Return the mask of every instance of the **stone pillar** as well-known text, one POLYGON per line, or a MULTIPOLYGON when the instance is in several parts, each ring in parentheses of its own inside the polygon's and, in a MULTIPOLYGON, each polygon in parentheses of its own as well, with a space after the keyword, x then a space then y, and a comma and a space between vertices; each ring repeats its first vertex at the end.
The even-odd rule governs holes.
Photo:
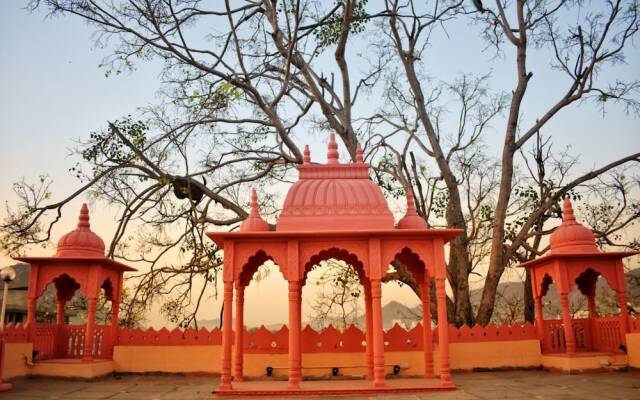
POLYGON ((244 286, 237 282, 235 283, 235 308, 236 312, 235 327, 235 347, 233 371, 233 380, 238 382, 243 381, 243 354, 244 346, 243 342, 244 336, 244 286))
POLYGON ((372 315, 371 292, 371 287, 369 281, 363 281, 364 285, 365 313, 365 324, 366 322, 365 331, 366 351, 367 373, 367 380, 373 380, 374 378, 373 345, 373 322, 372 315))
POLYGON ((438 316, 438 335, 440 363, 440 380, 442 386, 452 386, 449 354, 448 331, 448 326, 446 302, 445 281, 445 277, 438 277, 436 280, 436 292, 438 316))
POLYGON ((587 296, 588 305, 589 319, 593 319, 597 318, 597 313, 595 301, 595 293, 594 293, 587 296))
POLYGON ((84 344, 84 348, 82 362, 93 362, 93 350, 95 327, 95 322, 97 302, 97 298, 91 296, 88 300, 87 319, 85 331, 84 344))
POLYGON ((542 296, 534 296, 534 301, 535 321, 536 333, 538 338, 542 345, 544 341, 544 321, 542 301, 542 296))
POLYGON ((35 332, 34 332, 36 305, 36 297, 28 297, 27 314, 27 319, 28 333, 29 339, 32 343, 34 340, 34 336, 35 332))
POLYGON ((33 325, 35 323, 36 305, 36 298, 31 296, 28 300, 27 311, 27 324, 33 325))
POLYGON ((233 281, 224 281, 223 319, 222 340, 223 353, 222 356, 222 367, 221 382, 218 390, 231 390, 231 369, 232 347, 233 336, 232 327, 233 292, 233 281))
POLYGON ((570 311, 569 307, 568 294, 566 293, 561 293, 559 294, 562 312, 566 347, 566 355, 574 355, 576 350, 575 347, 575 337, 573 329, 570 311))
POLYGON ((110 336, 110 347, 109 352, 113 357, 113 352, 114 348, 118 343, 119 316, 120 301, 119 297, 116 301, 115 297, 112 301, 111 315, 110 336))
POLYGON ((384 387, 385 385, 384 347, 384 337, 382 313, 381 298, 381 279, 370 279, 371 293, 372 323, 373 349, 374 379, 374 387, 384 387))
POLYGON ((119 318, 120 306, 122 298, 122 293, 124 284, 123 281, 123 272, 120 272, 118 277, 117 284, 117 289, 116 293, 113 297, 112 301, 111 320, 111 336, 112 354, 113 352, 113 347, 119 344, 119 340, 118 336, 119 332, 119 318))
POLYGON ((299 280, 290 280, 288 283, 289 307, 289 345, 288 354, 289 368, 288 385, 289 389, 300 389, 301 373, 301 346, 300 342, 301 324, 301 285, 299 280))
POLYGON ((591 294, 587 296, 588 307, 589 317, 588 315, 589 322, 589 326, 591 345, 591 350, 596 351, 599 347, 599 335, 597 329, 597 312, 595 300, 595 286, 594 286, 591 294))
POLYGON ((57 301, 56 316, 56 325, 59 327, 63 325, 64 323, 64 309, 66 301, 58 299, 57 301))
POLYGON ((64 313, 65 301, 60 299, 57 300, 56 315, 56 328, 55 345, 56 343, 55 356, 58 358, 65 356, 66 348, 67 347, 64 342, 64 313))
POLYGON ((430 283, 428 274, 425 273, 421 288, 422 305, 423 313, 423 338, 424 360, 424 374, 426 378, 431 378, 434 376, 433 361, 433 344, 432 340, 431 317, 430 302, 431 304, 430 289, 430 283))

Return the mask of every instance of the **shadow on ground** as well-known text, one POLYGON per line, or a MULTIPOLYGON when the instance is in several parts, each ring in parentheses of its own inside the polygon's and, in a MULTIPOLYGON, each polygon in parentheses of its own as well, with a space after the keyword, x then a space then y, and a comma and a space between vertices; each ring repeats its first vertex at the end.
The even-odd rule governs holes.
MULTIPOLYGON (((640 371, 617 372, 590 374, 569 375, 542 371, 511 371, 505 372, 461 373, 454 374, 454 380, 459 389, 454 392, 385 396, 350 397, 339 397, 335 399, 356 399, 365 398, 411 400, 420 399, 438 400, 453 399, 585 399, 640 399, 640 371)), ((113 400, 199 400, 212 398, 211 390, 217 386, 218 378, 209 376, 155 375, 118 375, 99 379, 88 382, 84 381, 50 379, 46 378, 21 378, 13 381, 14 387, 11 392, 0 394, 0 400, 10 399, 23 400, 47 399, 82 400, 106 399, 113 400)), ((322 400, 331 399, 323 395, 322 400)))

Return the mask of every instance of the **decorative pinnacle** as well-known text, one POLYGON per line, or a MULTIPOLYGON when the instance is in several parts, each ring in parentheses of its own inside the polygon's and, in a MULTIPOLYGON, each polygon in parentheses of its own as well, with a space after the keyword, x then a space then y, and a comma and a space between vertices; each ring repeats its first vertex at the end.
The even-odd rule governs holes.
POLYGON ((407 203, 407 208, 406 215, 415 216, 417 216, 417 212, 415 207, 414 196, 412 190, 409 188, 405 188, 407 203))
POLYGON ((248 232, 267 231, 269 230, 269 226, 262 218, 259 213, 258 197, 255 189, 252 189, 251 194, 251 208, 250 212, 248 216, 240 225, 240 232, 248 232))
POLYGON ((563 205, 563 222, 572 223, 572 222, 576 222, 576 220, 572 206, 572 204, 568 196, 564 198, 563 205))
POLYGON ((86 203, 83 203, 81 208, 77 226, 78 229, 83 230, 89 230, 90 228, 90 224, 89 220, 90 220, 88 207, 86 203))
POLYGON ((311 162, 311 156, 310 149, 308 145, 306 145, 305 144, 303 156, 304 155, 303 159, 303 163, 306 164, 312 163, 311 162))
POLYGON ((327 160, 327 164, 339 164, 339 157, 338 148, 337 144, 335 140, 335 133, 332 132, 329 139, 328 146, 327 160))
POLYGON ((259 209, 257 192, 256 192, 255 188, 253 188, 251 194, 251 209, 250 214, 251 216, 255 216, 259 215, 259 209))
POLYGON ((360 164, 364 163, 363 154, 363 152, 360 143, 357 143, 356 150, 356 163, 360 164))
POLYGON ((418 215, 415 205, 413 192, 410 186, 404 188, 406 195, 407 205, 407 209, 405 214, 400 220, 397 225, 397 228, 402 229, 424 229, 429 228, 429 226, 425 219, 418 215))

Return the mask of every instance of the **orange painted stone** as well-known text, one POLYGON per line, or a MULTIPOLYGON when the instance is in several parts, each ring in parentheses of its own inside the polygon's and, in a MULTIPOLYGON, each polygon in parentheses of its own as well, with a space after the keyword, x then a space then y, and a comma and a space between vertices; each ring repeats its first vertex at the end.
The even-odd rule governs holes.
POLYGON ((550 254, 588 254, 600 252, 595 243, 595 237, 592 231, 581 224, 576 220, 571 202, 568 197, 563 200, 563 219, 562 224, 550 235, 550 254))
POLYGON ((76 229, 62 236, 59 240, 57 246, 56 257, 104 257, 105 247, 103 240, 90 229, 89 212, 87 205, 83 204, 80 211, 79 220, 76 229))
POLYGON ((353 164, 339 164, 337 147, 335 135, 331 133, 329 142, 328 159, 326 164, 311 164, 309 160, 298 167, 299 179, 288 191, 277 225, 277 231, 322 231, 366 229, 392 229, 395 221, 380 188, 369 177, 369 166, 363 162, 360 150, 359 161, 353 164))
MULTIPOLYGON (((439 309, 439 322, 444 328, 439 331, 440 351, 440 388, 452 388, 449 361, 446 313, 444 245, 462 231, 457 229, 430 229, 425 220, 417 214, 411 192, 407 191, 407 211, 396 227, 393 216, 380 187, 371 180, 361 147, 357 144, 354 163, 341 163, 334 133, 329 135, 326 164, 313 164, 308 146, 304 150, 302 164, 297 166, 299 178, 288 191, 274 232, 258 214, 257 195, 252 191, 251 211, 238 232, 210 232, 206 235, 223 250, 224 310, 222 336, 222 375, 217 394, 240 395, 243 390, 234 390, 235 385, 244 385, 242 377, 243 352, 263 352, 269 349, 267 342, 272 339, 271 353, 288 353, 288 382, 284 391, 276 391, 278 395, 306 394, 302 380, 302 353, 367 351, 368 388, 353 384, 354 393, 384 392, 386 385, 384 357, 386 339, 382 324, 381 303, 381 280, 389 265, 395 262, 405 265, 416 281, 423 286, 422 291, 429 295, 429 277, 436 278, 436 297, 439 309), (342 332, 331 326, 320 333, 301 326, 301 288, 305 283, 308 272, 320 262, 328 259, 342 260, 355 269, 365 290, 367 335, 353 326, 342 332), (285 329, 272 333, 263 328, 248 334, 242 346, 237 346, 232 358, 234 339, 232 332, 234 303, 233 291, 248 285, 258 267, 268 260, 273 261, 288 282, 289 323, 286 332, 288 340, 284 340, 285 329)), ((401 349, 424 348, 421 328, 408 331, 401 329, 389 333, 403 339, 401 349)), ((243 326, 242 305, 237 305, 235 326, 243 326)), ((425 365, 434 365, 432 350, 425 353, 425 365)), ((275 395, 273 391, 266 390, 256 394, 275 395)), ((431 378, 433 369, 429 368, 424 377, 431 378)), ((264 381, 265 389, 273 383, 264 381)), ((426 312, 427 324, 432 324, 426 312)))
POLYGON ((104 241, 91 230, 88 205, 82 204, 76 229, 62 236, 58 242, 56 253, 51 257, 15 257, 15 259, 29 263, 31 267, 29 278, 27 327, 29 339, 33 342, 39 358, 80 358, 87 363, 96 359, 110 358, 119 335, 117 323, 123 276, 124 272, 135 271, 135 269, 106 257, 104 241), (69 301, 79 288, 88 300, 87 323, 84 327, 66 326, 60 312, 64 312, 64 303, 69 301), (55 324, 35 324, 36 300, 52 282, 56 289, 58 317, 55 324), (95 317, 98 296, 103 289, 106 297, 112 304, 112 325, 107 327, 95 325, 95 317))
POLYGON ((626 342, 625 334, 630 330, 631 319, 627 312, 627 290, 622 259, 640 252, 603 252, 596 246, 595 237, 592 231, 578 222, 575 217, 571 201, 566 197, 563 201, 563 221, 550 236, 550 250, 546 255, 518 265, 529 270, 531 274, 535 305, 536 333, 540 341, 543 353, 565 353, 569 357, 575 356, 577 352, 595 352, 622 353, 626 342), (597 317, 595 299, 596 282, 600 276, 605 277, 609 285, 616 293, 621 310, 618 317, 597 317), (563 320, 543 320, 542 301, 551 283, 555 283, 560 300, 563 320), (568 296, 575 285, 587 297, 589 308, 589 317, 585 319, 573 319, 570 312, 568 296))
POLYGON ((252 232, 267 231, 269 230, 269 226, 262 218, 259 213, 258 207, 258 200, 256 190, 252 188, 251 199, 251 210, 249 215, 240 225, 240 232, 252 232))

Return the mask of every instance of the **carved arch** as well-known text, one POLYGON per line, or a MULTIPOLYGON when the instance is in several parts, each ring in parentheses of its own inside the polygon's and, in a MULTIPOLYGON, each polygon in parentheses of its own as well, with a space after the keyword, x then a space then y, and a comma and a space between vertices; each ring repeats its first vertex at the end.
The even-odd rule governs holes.
MULTIPOLYGON (((74 291, 79 289, 86 295, 87 291, 86 282, 86 276, 76 273, 78 271, 74 269, 64 270, 57 268, 54 270, 45 270, 40 268, 37 284, 37 288, 35 296, 37 298, 41 297, 51 282, 55 284, 56 279, 61 278, 61 282, 66 281, 67 278, 73 281, 78 286, 74 291)), ((60 284, 64 286, 64 283, 60 284)), ((73 296, 72 292, 71 296, 73 296)))
POLYGON ((541 281, 540 282, 540 288, 539 295, 541 298, 545 296, 546 295, 551 284, 554 283, 554 279, 549 273, 545 273, 541 281))
POLYGON ((368 278, 364 265, 356 255, 344 249, 332 247, 331 248, 322 250, 310 257, 303 267, 303 277, 302 281, 306 282, 308 272, 311 270, 322 261, 330 259, 336 259, 344 262, 354 269, 358 276, 361 283, 368 278))
POLYGON ((51 283, 53 283, 56 289, 57 300, 66 302, 70 300, 73 296, 77 290, 81 288, 80 284, 73 278, 66 273, 64 273, 53 279, 49 284, 48 282, 45 288, 51 283))
POLYGON ((600 276, 606 279, 608 284, 614 291, 619 292, 618 281, 615 272, 610 268, 599 268, 596 266, 587 266, 581 267, 572 267, 569 276, 569 284, 571 285, 576 284, 584 295, 588 296, 580 287, 580 283, 584 284, 586 279, 593 279, 594 275, 596 280, 600 276))
POLYGON ((428 274, 425 263, 418 254, 408 247, 405 247, 395 254, 393 258, 388 264, 392 265, 396 270, 400 270, 404 269, 418 285, 422 284, 424 278, 424 274, 428 274))
POLYGON ((236 282, 243 286, 248 286, 259 267, 268 261, 272 261, 281 273, 286 277, 278 262, 275 259, 275 258, 263 250, 258 250, 243 263, 241 268, 237 270, 236 278, 236 282))
POLYGON ((102 283, 100 287, 100 289, 104 289, 105 293, 105 296, 108 301, 113 301, 115 293, 114 287, 112 282, 110 278, 108 276, 102 283))

